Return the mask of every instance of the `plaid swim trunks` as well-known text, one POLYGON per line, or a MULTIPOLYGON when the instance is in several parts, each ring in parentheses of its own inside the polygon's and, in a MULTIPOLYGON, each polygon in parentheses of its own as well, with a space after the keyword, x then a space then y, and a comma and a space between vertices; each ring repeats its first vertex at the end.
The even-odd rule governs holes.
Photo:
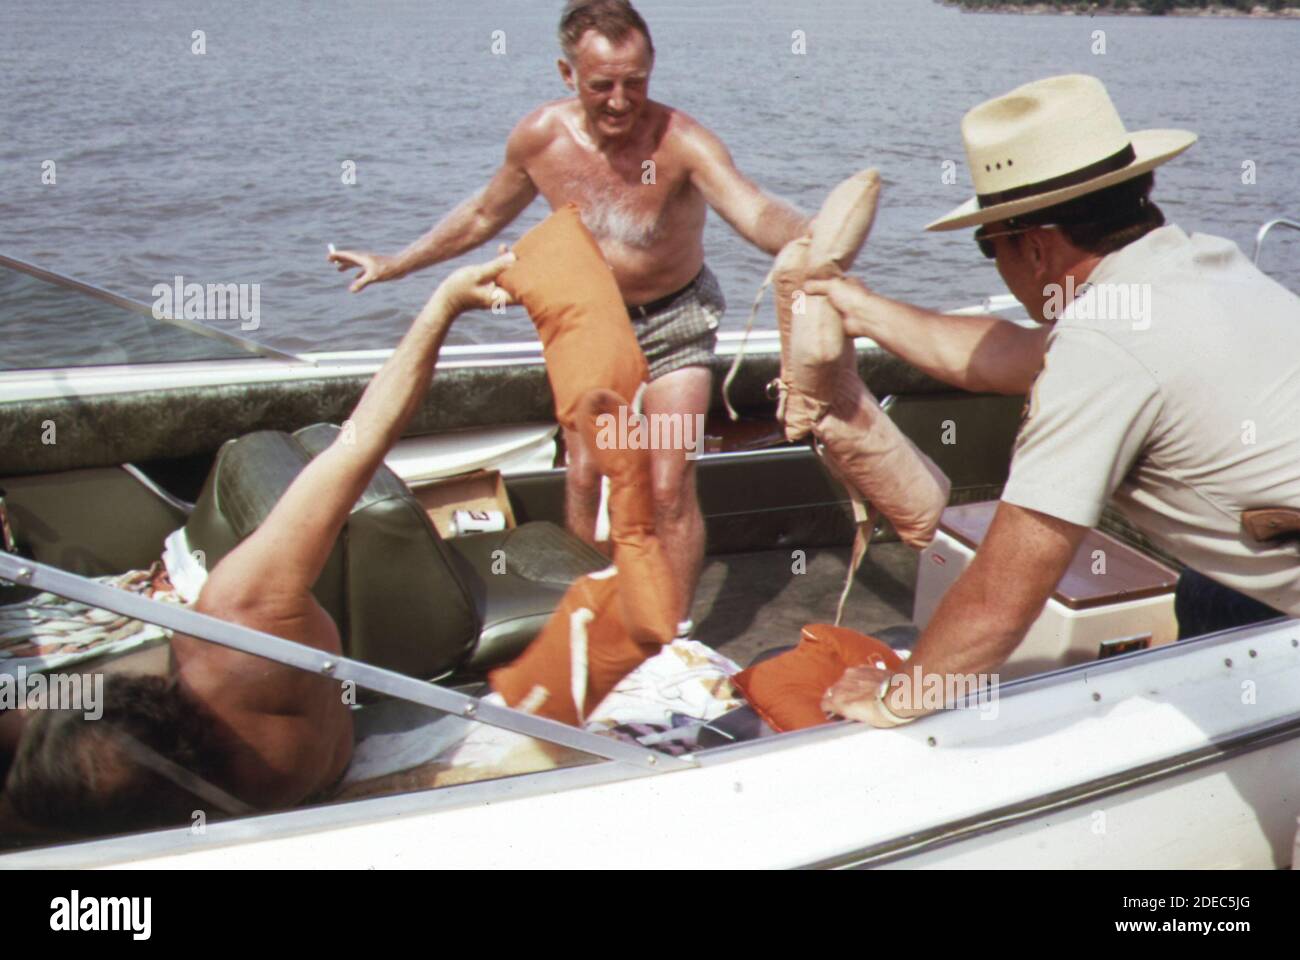
POLYGON ((717 342, 717 331, 726 307, 724 296, 714 274, 705 265, 694 280, 681 290, 662 299, 643 306, 628 308, 633 328, 649 367, 649 376, 652 381, 683 367, 709 365, 717 342))

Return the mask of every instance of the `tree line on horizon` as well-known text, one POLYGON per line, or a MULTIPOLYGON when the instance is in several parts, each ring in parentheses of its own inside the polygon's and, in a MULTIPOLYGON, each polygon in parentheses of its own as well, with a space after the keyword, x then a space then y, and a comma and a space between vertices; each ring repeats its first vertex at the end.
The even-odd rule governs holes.
POLYGON ((1249 13, 1255 6, 1262 6, 1272 11, 1278 11, 1284 8, 1300 8, 1300 0, 956 0, 959 6, 970 9, 1036 6, 1045 3, 1056 8, 1087 8, 1102 11, 1109 9, 1130 9, 1136 7, 1148 13, 1158 15, 1177 9, 1231 8, 1249 13))

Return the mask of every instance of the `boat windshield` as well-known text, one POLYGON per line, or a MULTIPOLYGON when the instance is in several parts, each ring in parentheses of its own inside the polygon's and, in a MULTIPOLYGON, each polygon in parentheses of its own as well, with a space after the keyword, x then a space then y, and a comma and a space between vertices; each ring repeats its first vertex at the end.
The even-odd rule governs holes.
MULTIPOLYGON (((251 356, 285 356, 244 338, 205 326, 195 320, 156 318, 153 308, 5 256, 0 256, 0 323, 4 331, 5 350, 0 351, 0 371, 241 359, 251 356)), ((221 306, 228 306, 227 290, 216 291, 222 298, 221 306)), ((239 316, 223 311, 222 315, 239 316)))

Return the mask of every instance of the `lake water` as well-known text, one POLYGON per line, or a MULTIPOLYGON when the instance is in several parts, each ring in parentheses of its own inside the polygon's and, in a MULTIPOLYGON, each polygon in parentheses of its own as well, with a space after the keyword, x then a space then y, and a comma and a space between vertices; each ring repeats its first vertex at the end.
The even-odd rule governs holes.
MULTIPOLYGON (((512 124, 540 101, 566 95, 555 70, 558 1, 504 0, 465 4, 432 0, 155 2, 151 0, 5 0, 0 51, 0 251, 149 303, 153 286, 181 274, 187 281, 260 284, 261 340, 291 350, 391 346, 447 266, 353 295, 325 258, 326 244, 394 252, 490 177, 512 124), (493 31, 504 31, 505 55, 492 53, 493 31), (347 161, 355 163, 356 184, 342 182, 347 161), (204 54, 192 52, 196 30, 203 30, 204 54), (56 182, 41 182, 51 160, 56 182)), ((1156 197, 1170 219, 1187 229, 1226 235, 1250 250, 1256 227, 1274 216, 1300 216, 1300 21, 963 14, 927 0, 844 2, 642 0, 659 53, 650 93, 708 124, 727 142, 741 169, 767 189, 811 212, 835 182, 867 164, 880 167, 886 183, 881 214, 858 272, 886 294, 942 309, 977 301, 1002 286, 965 231, 935 236, 920 229, 970 194, 958 123, 969 106, 1030 80, 1061 72, 1089 72, 1103 78, 1129 127, 1184 127, 1201 134, 1191 152, 1159 170, 1156 197), (956 183, 943 183, 944 161, 956 162, 956 183), (806 35, 806 54, 791 51, 796 29, 806 35)), ((771 261, 711 217, 706 250, 731 304, 725 327, 738 328, 771 261)), ((504 317, 478 315, 456 325, 453 343, 531 337, 528 318, 517 308, 504 317)), ((1300 290, 1300 233, 1267 248, 1263 266, 1293 289, 1300 290)), ((539 199, 501 238, 512 241, 547 212, 539 199)))

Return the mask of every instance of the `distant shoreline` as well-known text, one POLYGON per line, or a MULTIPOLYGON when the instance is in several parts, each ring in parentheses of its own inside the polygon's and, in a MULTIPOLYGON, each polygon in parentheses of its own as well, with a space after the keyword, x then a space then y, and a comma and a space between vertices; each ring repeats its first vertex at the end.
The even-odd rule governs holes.
POLYGON ((1208 18, 1300 19, 1300 7, 1287 7, 1274 11, 1263 5, 1257 5, 1248 11, 1226 6, 1200 7, 1172 7, 1162 13, 1153 13, 1134 2, 1127 6, 1115 6, 1099 3, 1084 4, 1055 2, 1041 2, 1025 4, 1003 3, 972 5, 966 0, 939 0, 942 5, 959 9, 962 13, 983 14, 1014 14, 1080 16, 1156 16, 1208 18))

